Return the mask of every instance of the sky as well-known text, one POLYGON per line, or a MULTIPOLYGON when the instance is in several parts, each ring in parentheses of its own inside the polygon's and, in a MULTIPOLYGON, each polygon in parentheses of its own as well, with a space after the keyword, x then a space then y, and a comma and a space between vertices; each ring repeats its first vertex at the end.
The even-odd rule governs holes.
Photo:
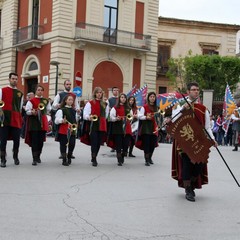
POLYGON ((163 17, 177 18, 180 19, 193 20, 211 22, 218 23, 233 24, 240 25, 240 0, 159 0, 159 15, 163 17))
MULTIPOLYGON (((180 19, 201 21, 217 23, 232 24, 240 25, 240 0, 159 0, 159 16, 180 19)), ((236 38, 236 53, 238 53, 240 49, 240 31, 238 31, 236 38)))

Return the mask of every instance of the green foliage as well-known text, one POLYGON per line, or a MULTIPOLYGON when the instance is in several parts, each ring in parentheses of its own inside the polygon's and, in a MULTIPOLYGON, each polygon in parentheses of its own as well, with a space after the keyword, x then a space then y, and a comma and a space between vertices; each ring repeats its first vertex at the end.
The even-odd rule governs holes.
POLYGON ((191 56, 191 51, 187 56, 183 58, 181 56, 178 58, 169 60, 169 69, 166 76, 170 79, 170 84, 180 91, 184 91, 186 87, 186 84, 192 81, 195 81, 199 83, 201 89, 214 89, 214 97, 223 97, 225 91, 226 83, 228 83, 231 89, 235 89, 236 83, 239 82, 240 72, 240 59, 235 57, 224 57, 217 55, 201 55, 191 56))

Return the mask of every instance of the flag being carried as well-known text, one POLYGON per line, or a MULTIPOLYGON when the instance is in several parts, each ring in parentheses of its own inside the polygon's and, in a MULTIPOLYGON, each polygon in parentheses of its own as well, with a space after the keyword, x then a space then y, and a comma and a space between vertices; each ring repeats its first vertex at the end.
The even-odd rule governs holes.
POLYGON ((146 102, 147 91, 148 91, 147 85, 144 85, 144 86, 136 91, 133 96, 135 97, 136 101, 137 108, 138 107, 142 107, 146 102))
MULTIPOLYGON (((164 112, 165 110, 165 109, 169 108, 173 106, 177 103, 183 100, 185 100, 184 99, 181 93, 175 92, 171 93, 168 93, 158 94, 157 99, 157 106, 159 106, 160 111, 164 112)), ((183 95, 186 96, 186 94, 183 95)))
POLYGON ((137 87, 136 83, 131 90, 126 94, 127 98, 128 98, 132 96, 137 92, 137 90, 136 85, 137 87))
POLYGON ((225 136, 226 135, 228 130, 229 124, 231 120, 231 116, 233 113, 234 109, 238 108, 237 107, 228 84, 227 84, 225 92, 225 94, 223 106, 223 111, 224 121, 222 127, 225 132, 225 136))

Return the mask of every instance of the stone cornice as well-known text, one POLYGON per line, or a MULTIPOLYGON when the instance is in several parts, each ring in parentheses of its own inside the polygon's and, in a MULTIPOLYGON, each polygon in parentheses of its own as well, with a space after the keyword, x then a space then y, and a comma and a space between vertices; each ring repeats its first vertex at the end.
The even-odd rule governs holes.
POLYGON ((215 43, 203 42, 199 42, 199 46, 200 45, 202 49, 207 48, 208 49, 217 50, 219 48, 220 44, 219 43, 215 43))
POLYGON ((223 28, 226 32, 227 30, 232 31, 239 31, 240 29, 240 25, 230 24, 216 23, 200 21, 188 20, 172 18, 161 17, 161 15, 158 19, 158 21, 159 25, 163 24, 166 25, 171 24, 173 27, 173 23, 174 24, 179 27, 179 26, 183 26, 184 28, 188 27, 203 28, 208 29, 206 28, 212 29, 214 28, 215 30, 220 29, 218 30, 223 30, 223 28))

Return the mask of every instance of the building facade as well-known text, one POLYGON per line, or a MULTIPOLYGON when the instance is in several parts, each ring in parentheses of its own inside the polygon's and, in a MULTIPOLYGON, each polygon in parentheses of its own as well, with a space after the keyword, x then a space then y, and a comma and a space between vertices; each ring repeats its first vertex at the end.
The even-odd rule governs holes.
POLYGON ((170 85, 166 73, 168 69, 168 59, 173 58, 186 57, 191 50, 192 55, 213 54, 218 54, 222 56, 236 56, 236 39, 237 33, 240 29, 240 25, 234 25, 214 23, 198 21, 194 21, 170 18, 159 17, 158 32, 158 53, 157 74, 156 89, 157 93, 161 93, 174 91, 170 85))
POLYGON ((159 2, 154 0, 137 0, 132 1, 118 0, 60 0, 56 1, 48 0, 0 0, 1 22, 0 74, 0 87, 8 84, 8 73, 15 70, 19 75, 19 87, 25 94, 33 90, 38 82, 45 87, 45 97, 53 97, 58 91, 62 90, 64 80, 70 79, 74 86, 79 85, 84 99, 91 97, 92 90, 97 86, 101 86, 105 92, 107 97, 112 86, 119 87, 120 91, 126 92, 136 85, 140 87, 146 83, 151 91, 156 89, 156 71, 157 53, 158 9, 159 2))

